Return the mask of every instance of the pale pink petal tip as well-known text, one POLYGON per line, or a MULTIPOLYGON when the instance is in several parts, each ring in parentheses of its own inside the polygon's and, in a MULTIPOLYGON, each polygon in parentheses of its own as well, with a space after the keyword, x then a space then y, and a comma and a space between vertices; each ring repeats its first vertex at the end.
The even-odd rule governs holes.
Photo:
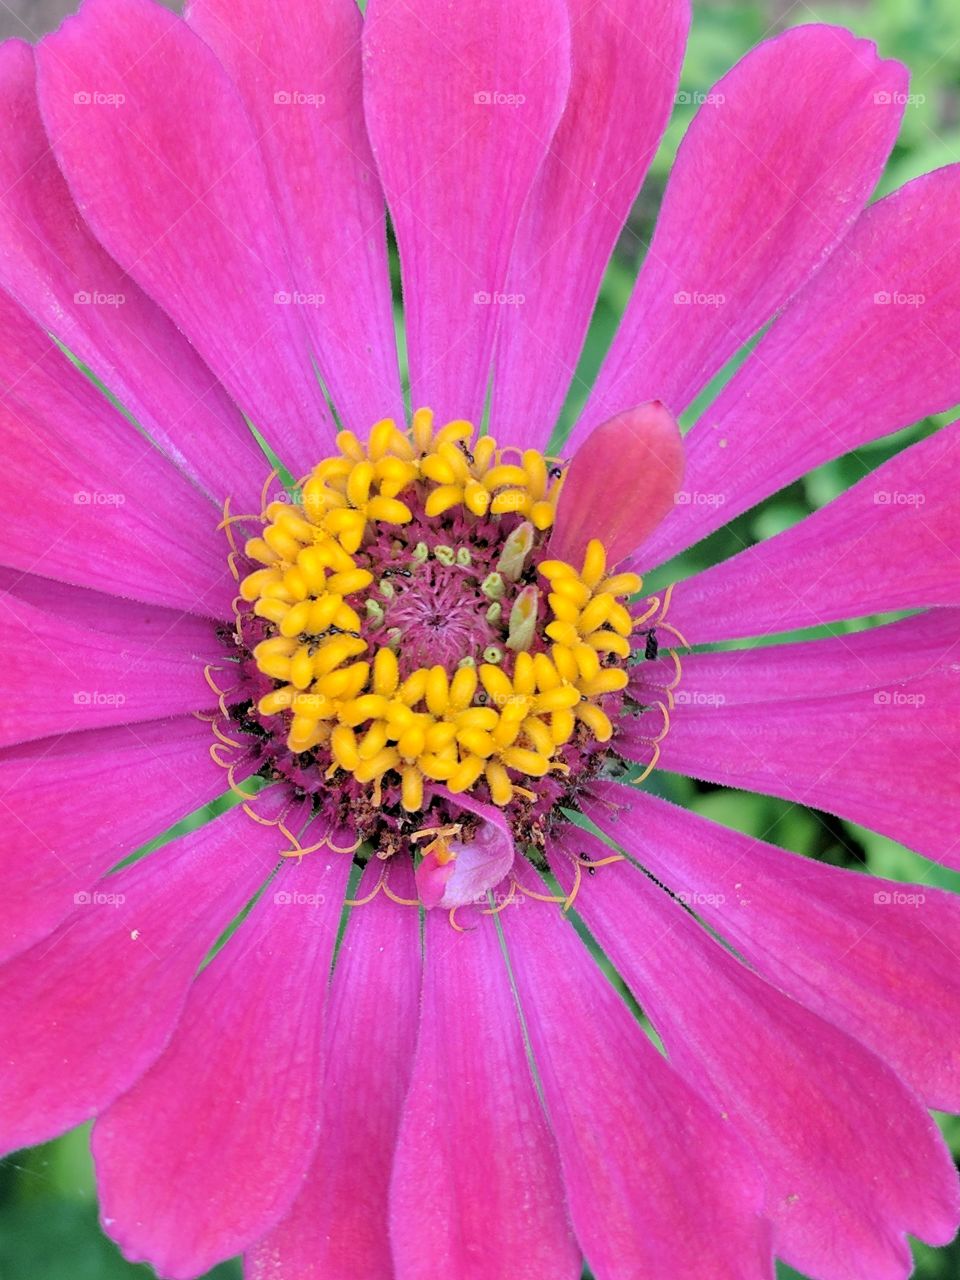
POLYGON ((515 847, 511 833, 500 811, 492 806, 483 804, 463 795, 448 795, 451 802, 481 818, 481 824, 469 840, 456 839, 456 833, 443 837, 434 848, 428 848, 415 873, 417 889, 423 906, 429 910, 435 907, 451 909, 485 901, 486 894, 500 883, 511 869, 515 856, 515 847))
POLYGON ((595 429, 572 459, 560 497, 550 546, 553 556, 578 564, 591 538, 601 539, 606 549, 608 564, 617 564, 638 547, 671 510, 684 473, 683 443, 675 420, 660 401, 652 401, 616 415, 595 429))

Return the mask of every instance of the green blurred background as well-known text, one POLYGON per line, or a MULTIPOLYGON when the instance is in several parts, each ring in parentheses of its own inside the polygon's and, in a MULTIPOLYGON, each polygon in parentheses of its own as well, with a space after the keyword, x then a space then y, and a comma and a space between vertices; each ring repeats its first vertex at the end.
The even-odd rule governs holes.
MULTIPOLYGON (((815 21, 838 22, 875 41, 884 55, 901 59, 911 68, 913 103, 907 107, 902 131, 879 191, 881 195, 920 173, 960 159, 960 3, 956 0, 872 0, 862 4, 694 3, 694 25, 680 88, 688 93, 704 92, 752 45, 784 27, 815 21)), ((0 1163, 0 1280, 113 1280, 154 1274, 148 1267, 128 1265, 98 1229, 95 1190, 85 1126, 46 1146, 16 1154, 0 1163)), ((960 891, 960 876, 934 868, 900 846, 850 824, 773 799, 743 797, 669 776, 656 779, 656 789, 722 823, 832 864, 864 868, 894 879, 924 882, 960 891)), ((824 467, 717 534, 676 566, 684 576, 695 566, 721 558, 792 523, 830 499, 912 439, 929 432, 956 415, 944 414, 885 442, 824 467)), ((581 365, 581 387, 595 372, 626 299, 651 231, 673 155, 694 108, 680 104, 608 273, 581 365)), ((75 5, 60 0, 0 0, 0 36, 38 37, 75 5)), ((956 1280, 960 1275, 960 1243, 939 1251, 916 1246, 917 1276, 924 1280, 956 1280)), ((940 1118, 955 1155, 960 1155, 960 1120, 940 1118)), ((232 1261, 209 1273, 218 1280, 240 1280, 240 1263, 232 1261)), ((583 394, 575 389, 564 416, 570 421, 583 394)), ((783 1267, 782 1280, 797 1276, 783 1267)))

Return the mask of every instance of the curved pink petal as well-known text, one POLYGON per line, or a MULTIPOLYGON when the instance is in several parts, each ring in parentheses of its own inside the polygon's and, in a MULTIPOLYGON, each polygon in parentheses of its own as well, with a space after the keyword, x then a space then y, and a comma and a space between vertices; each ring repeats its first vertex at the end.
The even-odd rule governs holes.
POLYGON ((172 1033, 196 970, 210 946, 265 879, 276 860, 276 831, 255 824, 238 808, 124 870, 99 881, 54 934, 6 964, 0 971, 0 1023, 3 1027, 0 1081, 0 1147, 5 1151, 46 1140, 93 1115, 123 1093, 156 1060, 172 1033))
POLYGON ((498 0, 474 0, 468 5, 451 5, 445 0, 371 0, 363 29, 366 123, 400 249, 412 404, 431 406, 441 418, 481 419, 486 398, 496 327, 504 304, 508 263, 522 210, 565 104, 570 73, 569 18, 565 1, 537 0, 507 8, 498 0))
POLYGON ((244 922, 195 982, 169 1046, 144 1077, 97 1121, 92 1136, 104 1226, 132 1261, 147 1260, 171 1280, 189 1280, 239 1251, 276 1223, 302 1185, 318 1137, 322 1083, 321 1056, 323 1011, 328 977, 351 858, 320 851, 280 870, 244 922))
POLYGON ((94 239, 76 207, 52 153, 36 100, 34 50, 14 39, 0 49, 0 283, 43 328, 53 333, 107 385, 144 429, 170 457, 220 501, 230 492, 240 503, 258 500, 265 467, 263 456, 237 410, 194 351, 169 320, 94 239))
POLYGON ((670 510, 683 478, 684 462, 683 444, 675 420, 661 403, 653 402, 619 414, 594 430, 581 445, 568 468, 558 502, 550 549, 552 556, 580 565, 589 540, 596 538, 604 543, 608 564, 615 565, 637 548, 670 510))
POLYGON ((188 714, 216 704, 216 698, 203 676, 204 666, 223 657, 223 648, 212 628, 206 648, 192 652, 167 651, 161 643, 127 640, 67 622, 10 596, 0 597, 3 621, 0 631, 0 661, 7 683, 0 711, 0 747, 51 735, 188 714))
POLYGON ((922 885, 898 884, 819 863, 725 828, 646 793, 602 783, 592 789, 596 799, 584 801, 584 811, 623 847, 634 847, 639 860, 776 986, 858 1039, 888 1061, 929 1106, 952 1111, 960 1109, 960 1051, 955 1030, 960 1023, 960 905, 955 894, 922 885), (637 832, 642 832, 642 850, 637 847, 637 832))
MULTIPOLYGON (((0 565, 0 603, 7 596, 79 626, 144 643, 151 642, 184 656, 205 651, 209 646, 211 619, 194 614, 183 614, 172 609, 106 594, 0 565)), ((225 646, 222 657, 229 657, 225 646)))
POLYGON ((895 610, 960 604, 960 514, 955 480, 960 462, 960 425, 959 421, 902 451, 828 504, 799 523, 680 584, 673 593, 669 619, 691 644, 767 634, 895 610))
MULTIPOLYGON (((509 957, 546 1106, 558 1144, 572 1221, 596 1280, 647 1280, 651 1276, 753 1280, 773 1277, 768 1225, 761 1218, 764 1198, 754 1162, 723 1121, 718 1107, 703 1101, 660 1056, 558 910, 531 901, 501 914, 509 957)), ((540 880, 525 881, 543 891, 540 880)))
POLYGON ((330 443, 332 427, 319 384, 311 368, 309 344, 298 308, 283 304, 293 283, 255 134, 239 94, 213 53, 181 20, 148 0, 86 0, 83 10, 38 45, 38 97, 53 149, 83 216, 108 252, 163 308, 285 462, 297 475, 309 469, 330 443))
POLYGON ((902 65, 878 59, 874 46, 837 27, 817 25, 791 30, 754 48, 707 95, 678 152, 655 234, 619 331, 570 443, 577 444, 592 427, 626 405, 658 397, 678 416, 717 371, 792 296, 850 228, 879 177, 899 127, 907 81, 902 65))
MULTIPOLYGON (((673 696, 677 707, 729 707, 736 704, 774 702, 809 698, 812 693, 837 694, 866 689, 887 689, 952 665, 960 659, 960 610, 937 609, 864 631, 820 640, 686 655, 682 661, 682 679, 673 696)), ((641 699, 643 664, 634 669, 639 678, 635 686, 641 699)))
MULTIPOLYGON (((722 1107, 736 1133, 750 1146, 764 1174, 776 1253, 794 1267, 825 1280, 844 1280, 859 1273, 880 1280, 905 1280, 913 1266, 907 1231, 937 1245, 950 1242, 960 1222, 960 1181, 937 1125, 891 1069, 861 1044, 763 981, 714 941, 678 904, 628 863, 601 868, 576 897, 577 910, 644 1008, 676 1069, 722 1107)), ((561 841, 587 847, 592 859, 609 855, 609 847, 580 831, 567 830, 561 841)), ((573 879, 570 862, 561 857, 556 864, 562 886, 569 892, 573 879)), ((627 850, 639 857, 646 843, 646 833, 635 832, 627 850)))
POLYGON ((391 1187, 391 1229, 397 1280, 432 1280, 437 1274, 471 1280, 574 1278, 581 1274, 580 1257, 567 1223, 557 1155, 528 1066, 518 1013, 494 920, 476 916, 476 927, 457 934, 446 917, 434 914, 427 917, 424 980, 419 1033, 410 1091, 404 1105, 391 1187))
POLYGON ((5 465, 0 507, 5 532, 0 561, 16 569, 195 613, 229 616, 233 582, 226 570, 226 543, 215 528, 220 518, 216 507, 127 423, 4 293, 0 292, 0 445, 5 465))
MULTIPOLYGON (((808 697, 783 700, 774 692, 765 700, 749 702, 725 699, 722 663, 715 663, 710 698, 695 698, 673 711, 669 731, 661 744, 660 767, 721 785, 776 795, 857 821, 948 865, 960 866, 957 832, 960 815, 960 794, 956 785, 956 763, 960 749, 960 666, 954 641, 925 673, 888 681, 881 688, 869 687, 837 692, 813 679, 808 697)), ((635 726, 624 726, 617 747, 630 758, 647 759, 635 726)), ((910 627, 904 623, 899 634, 908 651, 904 671, 911 672, 910 627)), ((858 635, 847 636, 855 668, 858 635)), ((821 640, 803 647, 814 659, 821 640)))
POLYGON ((327 0, 323 4, 305 5, 298 0, 189 0, 186 20, 209 44, 234 79, 254 123, 287 242, 298 288, 290 294, 311 335, 321 376, 342 423, 365 436, 372 424, 386 416, 403 417, 386 246, 385 205, 363 121, 360 39, 363 22, 354 0, 327 0))
POLYGON ((576 0, 571 4, 572 78, 566 109, 520 221, 504 293, 523 299, 521 304, 503 307, 494 366, 490 431, 513 446, 545 446, 573 376, 607 262, 655 152, 672 109, 690 17, 688 0, 620 0, 598 5, 592 0, 576 0))
MULTIPOLYGON (((394 1274, 388 1230, 388 1191, 398 1128, 413 1062, 420 993, 420 928, 418 911, 396 905, 383 894, 352 911, 337 956, 325 1026, 325 1067, 321 1139, 305 1185, 287 1217, 246 1255, 245 1266, 247 1280, 391 1280, 394 1274)), ((390 868, 392 892, 408 899, 413 898, 413 882, 406 869, 390 868)), ((378 863, 366 869, 356 894, 360 899, 373 892, 384 870, 378 863)))
POLYGON ((193 717, 181 718, 75 733, 0 752, 0 818, 4 827, 3 890, 0 903, 0 961, 46 937, 76 907, 76 894, 90 893, 98 879, 133 851, 226 790, 226 773, 210 759, 211 728, 193 717))
POLYGON ((508 875, 516 856, 515 843, 511 829, 500 808, 474 800, 467 794, 452 795, 441 788, 450 805, 481 818, 481 823, 468 843, 454 837, 446 841, 446 851, 442 859, 437 852, 427 852, 416 869, 415 878, 418 895, 423 906, 428 910, 438 906, 447 910, 472 904, 486 906, 488 892, 496 887, 508 875))
POLYGON ((643 551, 643 564, 656 565, 825 461, 931 414, 949 409, 960 400, 960 353, 955 342, 960 320, 960 252, 952 231, 960 218, 960 164, 923 176, 866 210, 823 269, 799 295, 743 368, 684 439, 689 464, 681 502, 643 551))

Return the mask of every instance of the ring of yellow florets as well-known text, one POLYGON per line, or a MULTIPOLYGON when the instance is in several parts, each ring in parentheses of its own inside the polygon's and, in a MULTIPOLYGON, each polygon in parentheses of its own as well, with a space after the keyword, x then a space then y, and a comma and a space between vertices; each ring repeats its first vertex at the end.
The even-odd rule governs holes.
MULTIPOLYGON (((474 429, 468 422, 452 422, 435 431, 430 411, 420 410, 406 433, 388 419, 375 425, 365 446, 351 431, 337 436, 339 454, 320 462, 300 487, 299 502, 273 502, 266 508, 263 534, 246 542, 245 556, 262 566, 242 579, 241 598, 268 630, 252 650, 257 669, 274 684, 256 703, 261 716, 284 718, 287 749, 296 754, 315 752, 327 778, 341 770, 369 788, 376 806, 386 784, 397 783, 402 808, 411 814, 423 808, 425 785, 440 784, 453 794, 477 790, 499 807, 509 805, 516 792, 530 797, 529 782, 565 766, 564 749, 578 731, 605 743, 614 731, 602 701, 625 688, 633 619, 620 598, 640 590, 640 578, 633 574, 607 575, 605 551, 599 541, 590 542, 582 566, 533 557, 552 526, 564 472, 532 449, 510 463, 489 435, 473 441, 474 429), (499 627, 504 640, 446 666, 440 663, 404 670, 403 637, 386 633, 387 644, 370 641, 394 592, 365 548, 423 518, 449 528, 452 519, 505 527, 495 566, 480 585, 487 624, 499 627)), ((469 548, 419 542, 412 552, 414 563, 433 556, 439 566, 470 564, 469 548)))

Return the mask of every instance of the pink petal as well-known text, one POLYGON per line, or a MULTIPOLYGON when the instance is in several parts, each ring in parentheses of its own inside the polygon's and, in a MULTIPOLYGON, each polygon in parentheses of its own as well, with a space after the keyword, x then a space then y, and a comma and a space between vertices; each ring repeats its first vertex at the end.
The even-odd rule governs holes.
MULTIPOLYGON (((209 646, 211 619, 192 614, 183 614, 171 609, 126 599, 0 566, 0 601, 8 595, 35 608, 82 627, 145 643, 150 642, 184 656, 202 651, 209 646)), ((223 659, 229 655, 224 647, 223 659)))
POLYGON ((677 416, 720 368, 790 298, 849 230, 879 177, 899 127, 907 81, 902 65, 878 60, 874 46, 840 28, 818 25, 791 30, 754 48, 707 96, 679 150, 654 237, 623 321, 571 443, 576 445, 592 427, 626 405, 660 397, 677 416))
POLYGON ((0 664, 8 681, 0 711, 0 746, 42 738, 49 735, 183 715, 215 705, 217 699, 203 677, 204 665, 222 659, 223 649, 212 629, 205 649, 191 652, 167 651, 161 643, 127 640, 75 625, 6 595, 0 598, 4 624, 0 632, 0 664))
MULTIPOLYGON (((326 1058, 321 1138, 307 1182, 287 1217, 248 1253, 244 1268, 248 1280, 324 1280, 361 1276, 366 1280, 393 1280, 394 1271, 387 1229, 389 1182, 401 1112, 413 1062, 420 990, 419 915, 415 909, 400 907, 382 894, 352 912, 337 957, 325 1029, 326 1058)), ((378 862, 365 871, 356 895, 361 898, 372 892, 384 870, 378 862)), ((391 867, 391 887, 400 897, 413 897, 412 877, 391 867)))
POLYGON ((321 1091, 321 1034, 326 987, 351 859, 319 852, 282 867, 244 923, 195 982, 170 1045, 145 1076, 98 1120, 92 1136, 104 1225, 129 1259, 150 1261, 163 1276, 188 1280, 242 1249, 275 1223, 293 1200, 310 1165, 319 1130, 321 1091))
POLYGON ((960 1053, 955 1030, 960 1021, 960 905, 955 894, 922 885, 896 884, 857 872, 831 867, 726 829, 650 795, 619 786, 597 785, 592 789, 598 800, 585 802, 584 810, 622 846, 636 845, 636 830, 643 832, 643 848, 636 851, 645 868, 669 886, 763 975, 790 995, 863 1042, 888 1061, 929 1106, 951 1111, 960 1109, 960 1053))
POLYGON ((0 969, 0 1012, 3 1070, 0 1074, 0 1146, 5 1151, 47 1140, 114 1101, 153 1063, 168 1041, 199 963, 220 933, 266 878, 276 857, 276 831, 255 824, 238 808, 121 872, 101 880, 56 932, 0 969))
POLYGON ((828 504, 796 525, 681 584, 674 593, 669 618, 691 644, 773 633, 894 610, 960 604, 960 507, 956 500, 955 478, 960 460, 960 421, 907 448, 828 504))
POLYGON ((510 871, 516 856, 513 834, 501 810, 494 806, 476 801, 464 794, 451 795, 441 788, 451 805, 479 817, 482 822, 468 843, 452 837, 446 842, 453 859, 442 864, 433 852, 425 856, 416 870, 416 885, 423 906, 428 909, 439 906, 447 910, 470 904, 486 906, 487 892, 500 884, 510 871))
MULTIPOLYGON (((627 864, 601 870, 576 898, 577 909, 652 1021, 675 1068, 722 1106, 735 1129, 755 1153, 765 1177, 776 1253, 792 1266, 830 1280, 864 1273, 881 1280, 899 1280, 914 1270, 905 1231, 941 1245, 951 1240, 960 1221, 960 1183, 939 1129, 891 1070, 860 1044, 769 986, 738 962, 659 888, 627 864)), ((574 846, 587 845, 592 859, 609 854, 609 846, 568 830, 574 846)), ((571 890, 570 862, 560 859, 562 887, 571 890)), ((643 851, 644 838, 632 843, 632 851, 643 851)))
MULTIPOLYGON (((750 1145, 764 1173, 776 1253, 794 1267, 827 1280, 867 1274, 874 1280, 902 1280, 912 1271, 912 1257, 904 1236, 908 1231, 938 1245, 951 1241, 960 1220, 960 1181, 938 1127, 888 1066, 858 1042, 765 983, 714 941, 677 903, 627 863, 600 869, 576 897, 576 908, 651 1019, 675 1068, 722 1106, 736 1132, 750 1145)), ((609 854, 609 846, 570 828, 563 837, 598 858, 609 854)), ((557 861, 562 886, 569 891, 572 884, 571 864, 563 857, 557 861)), ((646 843, 646 832, 634 834, 627 849, 640 856, 646 843)))
POLYGON ((4 482, 0 490, 0 513, 5 531, 0 560, 17 569, 194 613, 229 616, 232 581, 225 570, 227 543, 215 530, 220 518, 217 509, 131 427, 66 359, 29 318, 0 290, 0 392, 0 446, 5 462, 4 482))
POLYGON ((38 96, 53 149, 83 215, 111 256, 160 304, 291 469, 299 475, 315 462, 330 442, 331 422, 311 367, 309 346, 298 308, 280 303, 293 284, 254 131, 240 96, 210 49, 178 18, 148 0, 87 0, 82 10, 38 46, 38 96))
POLYGON ((397 1280, 433 1280, 437 1275, 473 1280, 536 1280, 580 1277, 580 1259, 567 1222, 557 1156, 528 1067, 518 1014, 494 920, 480 918, 477 928, 457 934, 443 915, 428 916, 420 1028, 411 1086, 403 1112, 391 1189, 391 1227, 397 1280))
MULTIPOLYGON (((859 632, 820 640, 687 655, 682 660, 682 679, 674 695, 677 707, 727 707, 742 703, 761 703, 810 698, 811 693, 822 692, 832 695, 867 689, 888 688, 951 666, 960 659, 960 610, 939 609, 859 632)), ((634 669, 638 674, 637 691, 642 688, 643 664, 634 669)))
POLYGON ((498 0, 472 0, 471 4, 451 5, 445 0, 370 0, 364 29, 365 99, 368 128, 401 254, 412 405, 430 405, 441 418, 481 419, 486 397, 495 332, 504 301, 508 263, 521 212, 562 112, 570 82, 568 6, 560 0, 536 0, 506 9, 498 0))
POLYGON ((588 541, 597 537, 605 546, 608 564, 615 565, 636 549, 670 510, 682 480, 684 464, 683 446, 675 420, 661 403, 653 402, 620 414, 595 429, 582 444, 569 467, 559 499, 554 529, 550 541, 551 555, 580 566, 588 541))
POLYGON ((362 21, 354 0, 328 0, 322 5, 305 6, 298 0, 190 0, 187 20, 214 50, 237 84, 256 129, 296 274, 298 294, 315 302, 302 304, 302 314, 312 338, 322 377, 343 424, 365 435, 373 423, 388 414, 403 419, 387 258, 384 203, 363 121, 360 40, 362 21), (317 194, 317 175, 322 175, 322 195, 317 194))
POLYGON ((54 159, 36 103, 34 50, 19 41, 8 41, 0 50, 0 245, 0 282, 38 323, 56 336, 105 383, 162 449, 221 502, 229 491, 240 502, 252 503, 259 495, 265 468, 262 455, 237 410, 207 368, 170 321, 105 252, 84 223, 54 159))
MULTIPOLYGON (((653 1047, 559 912, 538 902, 525 902, 521 910, 507 910, 500 916, 534 1060, 559 1149, 573 1226, 597 1280, 645 1280, 653 1275, 698 1280, 705 1276, 749 1280, 773 1275, 768 1226, 760 1217, 763 1197, 754 1162, 731 1133, 720 1112, 691 1089, 653 1047)), ((543 892, 542 881, 527 880, 543 892)))
POLYGON ((505 289, 507 295, 523 296, 523 304, 504 307, 497 343, 490 428, 501 440, 520 447, 544 447, 560 411, 577 362, 604 271, 672 110, 689 22, 688 0, 619 0, 598 6, 593 0, 576 0, 571 4, 573 73, 567 107, 521 219, 505 289))
POLYGON ((867 210, 824 268, 801 293, 738 374, 685 438, 688 460, 684 499, 644 549, 643 563, 656 565, 822 463, 934 412, 948 410, 960 400, 960 356, 954 345, 960 317, 960 249, 951 233, 960 218, 960 165, 923 176, 867 210))
POLYGON ((430 910, 439 905, 445 893, 447 884, 454 871, 455 863, 451 861, 442 862, 434 851, 423 857, 416 870, 415 881, 417 896, 425 909, 430 910))
POLYGON ((0 960, 4 960, 49 934, 76 907, 75 894, 91 892, 100 877, 141 845, 226 791, 226 774, 210 757, 211 727, 189 716, 168 720, 70 734, 0 753, 0 814, 4 825, 3 890, 0 900, 0 960))
MULTIPOLYGON (((693 698, 673 711, 669 731, 661 744, 660 768, 728 786, 775 795, 859 822, 949 865, 960 866, 956 835, 960 812, 960 794, 956 786, 956 760, 960 745, 960 664, 957 660, 958 623, 952 619, 952 640, 944 642, 941 659, 931 659, 927 672, 918 675, 910 651, 911 625, 901 623, 897 633, 907 652, 902 678, 887 680, 882 688, 862 688, 862 680, 842 681, 838 692, 822 679, 813 679, 808 697, 782 700, 775 691, 762 700, 743 702, 733 693, 728 706, 721 662, 715 662, 710 699, 693 698)), ((644 759, 632 727, 626 726, 617 745, 629 758, 644 759)), ((818 649, 833 642, 813 641, 803 647, 802 669, 815 666, 818 649)), ((847 636, 851 668, 858 673, 859 634, 847 636)), ((764 649, 750 663, 762 670, 764 649)))

